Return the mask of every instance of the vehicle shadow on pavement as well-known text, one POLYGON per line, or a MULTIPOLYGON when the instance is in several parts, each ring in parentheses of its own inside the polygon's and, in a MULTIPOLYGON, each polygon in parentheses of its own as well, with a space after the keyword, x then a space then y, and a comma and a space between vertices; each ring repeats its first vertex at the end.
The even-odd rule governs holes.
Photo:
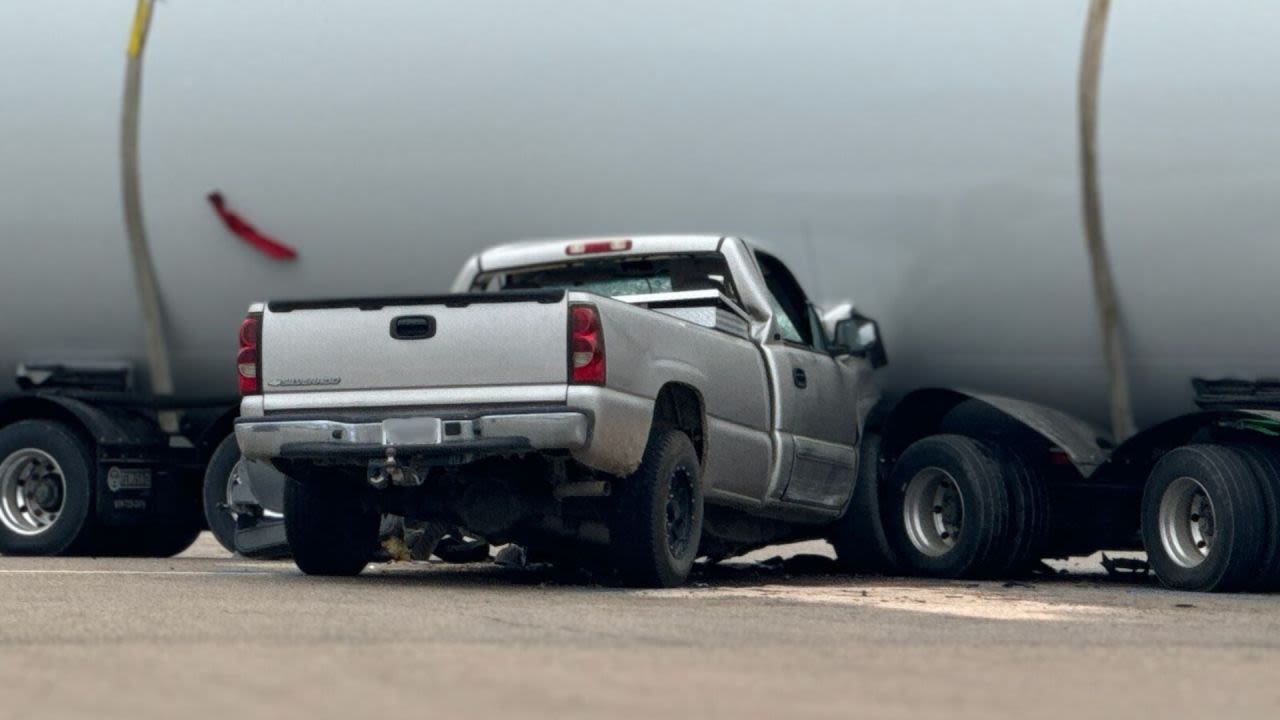
MULTIPOLYGON (((1045 566, 1036 572, 1009 579, 987 581, 934 579, 888 575, 851 575, 843 571, 834 559, 823 555, 801 555, 775 557, 755 562, 736 560, 715 563, 697 562, 687 584, 690 588, 743 587, 786 584, 807 585, 847 585, 851 583, 883 584, 887 582, 929 585, 933 584, 1033 589, 1043 585, 1053 587, 1075 586, 1142 589, 1159 587, 1153 574, 1110 569, 1069 570, 1045 566)), ((569 589, 628 590, 614 575, 604 570, 536 562, 525 566, 505 566, 492 561, 466 564, 451 564, 434 561, 375 564, 359 580, 404 585, 484 586, 490 588, 505 585, 521 589, 533 586, 569 589)))

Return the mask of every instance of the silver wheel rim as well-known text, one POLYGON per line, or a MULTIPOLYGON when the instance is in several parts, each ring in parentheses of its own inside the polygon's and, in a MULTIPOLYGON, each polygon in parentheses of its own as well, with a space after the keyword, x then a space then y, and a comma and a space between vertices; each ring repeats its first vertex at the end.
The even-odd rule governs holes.
POLYGON ((938 557, 948 552, 955 546, 963 526, 964 504, 955 479, 949 472, 937 467, 927 467, 916 473, 907 484, 904 501, 903 516, 908 538, 917 550, 930 557, 938 557))
POLYGON ((0 521, 7 530, 25 536, 34 536, 45 532, 56 523, 64 505, 66 494, 66 481, 61 467, 51 455, 37 448, 26 448, 13 452, 0 463, 0 521))
POLYGON ((1163 493, 1159 507, 1158 522, 1161 541, 1168 556, 1181 567, 1194 568, 1203 563, 1212 551, 1216 531, 1215 514, 1211 497, 1200 482, 1190 477, 1179 477, 1173 481, 1163 493))
POLYGON ((252 515, 268 519, 282 519, 284 514, 258 506, 248 484, 246 462, 242 459, 233 466, 229 474, 224 497, 219 509, 225 512, 234 520, 238 521, 241 514, 247 512, 252 515))
POLYGON ((226 483, 222 509, 234 520, 238 520, 239 513, 238 513, 234 495, 238 487, 242 484, 243 460, 239 460, 233 467, 226 483))

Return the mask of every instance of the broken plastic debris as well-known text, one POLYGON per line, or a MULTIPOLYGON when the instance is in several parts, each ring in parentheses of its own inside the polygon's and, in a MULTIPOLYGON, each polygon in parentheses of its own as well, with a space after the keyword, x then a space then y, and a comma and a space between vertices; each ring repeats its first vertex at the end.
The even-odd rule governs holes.
POLYGON ((1150 571, 1150 564, 1146 561, 1133 558, 1111 558, 1103 552, 1101 560, 1101 564, 1109 576, 1116 576, 1133 575, 1146 576, 1150 571))

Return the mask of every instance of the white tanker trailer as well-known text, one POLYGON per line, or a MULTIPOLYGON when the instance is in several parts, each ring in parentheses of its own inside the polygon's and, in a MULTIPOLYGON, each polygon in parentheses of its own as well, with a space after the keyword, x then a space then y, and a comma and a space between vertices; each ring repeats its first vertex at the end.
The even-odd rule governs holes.
MULTIPOLYGON (((1081 208, 1080 68, 1089 2, 924 2, 420 2, 232 3, 174 0, 156 6, 145 51, 140 111, 139 198, 158 283, 173 389, 155 393, 122 202, 121 91, 135 0, 0 5, 0 58, 7 69, 0 109, 0 361, 23 385, 0 404, 0 448, 12 457, 0 551, 170 553, 186 545, 199 523, 198 478, 234 420, 233 335, 249 300, 444 291, 463 261, 481 247, 517 238, 712 231, 770 240, 819 301, 848 297, 879 320, 890 351, 881 476, 918 437, 941 430, 1027 441, 1052 481, 1053 555, 1139 545, 1141 492, 1158 460, 1187 443, 1264 447, 1275 432, 1276 285, 1280 100, 1271 77, 1280 49, 1265 30, 1280 21, 1280 7, 1127 0, 1110 9, 1099 98, 1097 177, 1127 356, 1108 370, 1081 208), (1108 384, 1127 369, 1136 435, 1086 430, 1120 420, 1109 409, 1108 384), (48 465, 54 451, 20 454, 50 432, 75 467, 48 465), (52 535, 28 511, 58 507, 69 529, 52 535), (55 478, 38 492, 12 488, 37 476, 55 478), (77 471, 92 481, 73 493, 63 476, 77 471)), ((1147 522, 1169 542, 1164 580, 1187 588, 1244 587, 1243 574, 1276 576, 1275 480, 1266 452, 1251 450, 1212 480, 1192 474, 1147 522), (1257 567, 1219 569, 1214 544, 1248 542, 1257 567)), ((878 520, 903 512, 860 494, 866 534, 885 551, 864 553, 868 562, 890 558, 878 520)))

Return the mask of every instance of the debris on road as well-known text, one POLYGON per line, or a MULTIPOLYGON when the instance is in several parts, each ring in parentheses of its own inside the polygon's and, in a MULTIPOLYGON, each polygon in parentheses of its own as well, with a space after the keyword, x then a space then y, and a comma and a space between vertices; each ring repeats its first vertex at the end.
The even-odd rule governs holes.
POLYGON ((1108 575, 1112 577, 1133 576, 1146 577, 1150 572, 1150 566, 1147 561, 1134 558, 1111 558, 1105 553, 1102 553, 1101 563, 1108 575))

